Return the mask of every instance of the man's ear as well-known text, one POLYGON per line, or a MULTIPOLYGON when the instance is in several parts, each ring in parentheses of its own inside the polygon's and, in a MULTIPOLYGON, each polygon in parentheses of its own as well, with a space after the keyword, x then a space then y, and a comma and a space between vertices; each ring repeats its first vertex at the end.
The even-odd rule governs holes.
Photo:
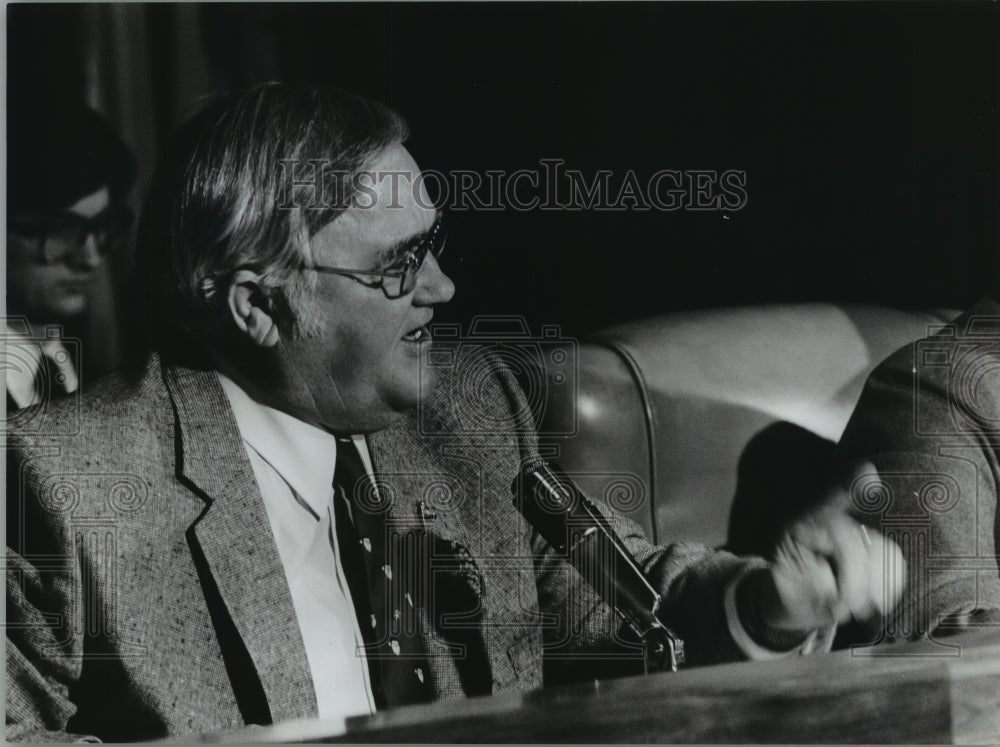
POLYGON ((236 326, 256 344, 262 347, 272 347, 280 340, 279 333, 272 306, 261 288, 259 275, 252 271, 243 269, 236 272, 228 288, 227 302, 230 314, 236 326))

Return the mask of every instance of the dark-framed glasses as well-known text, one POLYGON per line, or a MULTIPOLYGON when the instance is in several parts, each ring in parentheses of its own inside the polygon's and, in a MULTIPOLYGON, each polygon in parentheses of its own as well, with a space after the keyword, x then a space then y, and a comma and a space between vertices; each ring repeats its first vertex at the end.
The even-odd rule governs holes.
POLYGON ((93 237, 98 252, 103 255, 120 247, 126 241, 133 219, 132 213, 127 206, 113 206, 90 218, 72 212, 62 211, 55 213, 9 216, 7 222, 8 229, 18 235, 36 241, 39 261, 45 264, 54 264, 79 255, 89 238, 93 237))
POLYGON ((308 268, 319 272, 344 276, 370 288, 380 288, 388 299, 400 298, 412 292, 416 286, 418 274, 428 254, 432 254, 436 259, 440 258, 445 248, 447 234, 443 220, 443 216, 439 216, 431 228, 422 236, 402 252, 400 256, 383 269, 378 271, 319 266, 308 268))

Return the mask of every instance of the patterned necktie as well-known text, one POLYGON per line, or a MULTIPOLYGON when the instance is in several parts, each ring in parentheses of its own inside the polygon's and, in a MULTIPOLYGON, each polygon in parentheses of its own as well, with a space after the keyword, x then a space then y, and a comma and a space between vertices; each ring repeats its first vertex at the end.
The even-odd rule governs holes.
POLYGON ((391 707, 429 701, 430 685, 424 643, 420 630, 414 594, 405 580, 419 569, 413 533, 395 530, 385 521, 388 508, 365 469, 355 444, 349 438, 338 438, 337 458, 334 478, 335 498, 335 520, 341 561, 349 586, 365 644, 365 651, 376 702, 379 707, 391 707))

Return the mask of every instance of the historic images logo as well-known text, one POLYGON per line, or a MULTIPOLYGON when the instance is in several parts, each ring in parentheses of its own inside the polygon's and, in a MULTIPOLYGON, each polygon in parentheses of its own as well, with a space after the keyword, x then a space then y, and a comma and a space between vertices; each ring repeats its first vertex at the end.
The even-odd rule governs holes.
POLYGON ((373 208, 379 205, 388 209, 403 209, 402 195, 412 195, 423 208, 446 208, 452 211, 660 211, 740 211, 748 203, 747 172, 737 169, 660 169, 643 176, 631 169, 619 173, 606 168, 587 173, 578 169, 566 168, 564 159, 541 158, 537 167, 512 170, 475 170, 375 171, 363 170, 353 174, 330 168, 329 162, 321 159, 279 161, 281 191, 278 206, 283 209, 373 208))

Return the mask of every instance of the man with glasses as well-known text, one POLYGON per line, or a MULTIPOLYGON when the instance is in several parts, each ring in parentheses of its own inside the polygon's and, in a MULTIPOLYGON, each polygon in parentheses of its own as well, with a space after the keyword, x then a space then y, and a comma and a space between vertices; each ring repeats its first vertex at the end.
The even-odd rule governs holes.
MULTIPOLYGON (((607 663, 641 669, 642 656, 616 616, 514 509, 511 487, 535 441, 525 398, 502 363, 485 355, 483 368, 467 379, 437 362, 428 324, 456 289, 439 262, 446 242, 443 218, 424 192, 400 116, 381 105, 334 90, 267 84, 217 102, 183 126, 153 181, 139 228, 138 247, 152 350, 130 375, 115 375, 83 397, 77 410, 58 405, 45 414, 41 429, 55 432, 74 416, 80 426, 61 439, 11 434, 14 480, 8 602, 8 739, 58 739, 85 734, 115 741, 180 736, 319 715, 333 733, 346 717, 398 705, 550 685, 569 670, 593 679, 607 663), (493 426, 470 434, 461 413, 493 426)), ((869 541, 848 518, 833 514, 789 530, 774 565, 686 543, 652 548, 633 524, 611 515, 610 521, 663 598, 661 617, 684 640, 689 665, 818 649, 818 632, 841 620, 878 613, 885 601, 877 577, 883 553, 899 552, 875 533, 869 541)))
POLYGON ((83 351, 65 345, 56 330, 60 325, 78 337, 93 294, 96 275, 105 254, 124 243, 132 218, 123 201, 135 175, 131 152, 102 117, 84 106, 17 106, 8 111, 7 230, 7 298, 6 361, 8 411, 22 408, 78 389, 80 357, 90 353, 85 339, 83 351))

